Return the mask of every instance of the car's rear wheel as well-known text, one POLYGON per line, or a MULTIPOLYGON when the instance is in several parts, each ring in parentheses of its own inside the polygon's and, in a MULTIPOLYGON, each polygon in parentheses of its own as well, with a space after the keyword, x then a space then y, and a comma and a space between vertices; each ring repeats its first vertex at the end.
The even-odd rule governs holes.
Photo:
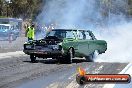
POLYGON ((11 41, 15 41, 17 38, 18 37, 14 34, 10 34, 9 39, 11 41))
POLYGON ((36 56, 33 54, 31 54, 30 57, 32 63, 35 63, 36 61, 36 56))
POLYGON ((15 34, 13 37, 13 41, 14 41, 18 38, 17 37, 15 34))
POLYGON ((97 58, 99 54, 98 50, 96 50, 88 56, 84 57, 86 58, 86 61, 91 62, 95 61, 93 60, 97 58))

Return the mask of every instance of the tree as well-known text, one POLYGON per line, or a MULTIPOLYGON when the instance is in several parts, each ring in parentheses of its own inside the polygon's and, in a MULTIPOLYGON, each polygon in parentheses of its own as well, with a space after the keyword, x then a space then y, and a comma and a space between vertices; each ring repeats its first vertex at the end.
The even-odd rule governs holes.
POLYGON ((5 0, 0 0, 0 16, 5 16, 16 17, 20 18, 19 17, 26 19, 24 18, 35 18, 35 17, 41 10, 40 6, 41 8, 42 6, 41 7, 42 3, 43 0, 10 0, 10 3, 5 0))
POLYGON ((128 12, 129 16, 132 16, 132 0, 128 0, 128 12))

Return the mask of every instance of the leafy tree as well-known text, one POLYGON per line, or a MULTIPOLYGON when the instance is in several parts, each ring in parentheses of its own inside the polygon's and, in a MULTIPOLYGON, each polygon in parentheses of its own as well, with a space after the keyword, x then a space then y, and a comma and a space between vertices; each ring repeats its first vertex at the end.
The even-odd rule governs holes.
POLYGON ((129 16, 132 16, 132 0, 128 0, 128 12, 129 16))
POLYGON ((35 17, 41 10, 43 0, 10 0, 10 2, 8 2, 5 0, 0 0, 0 16, 7 16, 14 17, 29 18, 35 18, 35 17))
MULTIPOLYGON (((25 19, 27 18, 31 19, 35 19, 36 16, 40 13, 43 6, 45 2, 45 1, 49 1, 50 3, 50 0, 10 0, 10 4, 9 2, 6 1, 8 0, 0 0, 0 17, 6 16, 13 17, 20 17, 25 19)), ((121 7, 120 4, 116 4, 114 3, 118 1, 116 0, 96 0, 99 4, 100 2, 100 5, 102 16, 104 16, 104 18, 107 18, 108 17, 110 13, 118 14, 118 10, 120 13, 120 11, 124 13, 123 14, 127 15, 128 16, 132 16, 132 0, 123 0, 127 2, 126 7, 128 8, 121 7), (126 14, 125 12, 126 10, 127 12, 126 14)))

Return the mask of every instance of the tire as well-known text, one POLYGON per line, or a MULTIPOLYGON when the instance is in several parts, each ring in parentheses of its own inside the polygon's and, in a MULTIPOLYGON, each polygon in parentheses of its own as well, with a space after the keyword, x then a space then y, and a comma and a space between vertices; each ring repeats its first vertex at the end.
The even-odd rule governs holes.
POLYGON ((14 41, 18 38, 17 37, 15 34, 13 37, 13 41, 14 41))
POLYGON ((93 60, 97 58, 99 54, 98 50, 96 50, 88 56, 84 57, 86 58, 86 61, 91 62, 95 61, 93 60))
POLYGON ((66 58, 65 58, 67 63, 70 64, 72 63, 73 54, 73 50, 74 49, 70 48, 67 54, 66 58))
POLYGON ((18 37, 14 34, 11 34, 9 37, 10 42, 11 41, 15 41, 17 38, 18 37))
POLYGON ((87 62, 93 62, 93 54, 89 54, 91 55, 85 57, 87 62))
POLYGON ((34 54, 31 54, 30 57, 32 63, 35 63, 36 62, 36 58, 34 54))

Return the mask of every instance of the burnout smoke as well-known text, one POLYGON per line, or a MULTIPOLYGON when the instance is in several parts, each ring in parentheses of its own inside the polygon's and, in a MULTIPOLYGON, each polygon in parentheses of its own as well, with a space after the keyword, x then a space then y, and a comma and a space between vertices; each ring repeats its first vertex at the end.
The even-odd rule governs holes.
POLYGON ((100 18, 99 10, 97 9, 98 7, 98 2, 95 2, 98 0, 75 0, 77 1, 73 0, 46 0, 45 2, 45 6, 44 6, 41 14, 37 17, 37 21, 41 23, 42 25, 45 24, 54 23, 54 22, 58 24, 57 28, 84 28, 92 26, 96 23, 97 23, 97 22, 100 18))
MULTIPOLYGON (((132 23, 126 21, 127 5, 127 0, 44 0, 44 6, 42 12, 38 15, 37 19, 36 19, 41 26, 48 25, 52 23, 54 24, 55 23, 56 24, 56 28, 79 28, 93 30, 97 37, 97 39, 102 39, 106 40, 108 44, 108 48, 106 52, 98 57, 95 61, 103 61, 110 62, 108 61, 119 62, 127 62, 132 61, 130 57, 131 57, 132 47, 131 48, 132 42, 132 23)), ((43 33, 39 34, 37 34, 37 36, 43 38, 43 33)))
POLYGON ((132 45, 131 47, 132 43, 132 22, 128 22, 130 23, 124 23, 121 25, 116 26, 109 28, 109 30, 102 32, 102 34, 98 36, 99 39, 103 39, 107 41, 108 45, 108 49, 107 49, 106 53, 103 54, 98 56, 95 61, 98 62, 132 62, 132 58, 131 60, 132 54, 131 56, 132 50, 132 45))

